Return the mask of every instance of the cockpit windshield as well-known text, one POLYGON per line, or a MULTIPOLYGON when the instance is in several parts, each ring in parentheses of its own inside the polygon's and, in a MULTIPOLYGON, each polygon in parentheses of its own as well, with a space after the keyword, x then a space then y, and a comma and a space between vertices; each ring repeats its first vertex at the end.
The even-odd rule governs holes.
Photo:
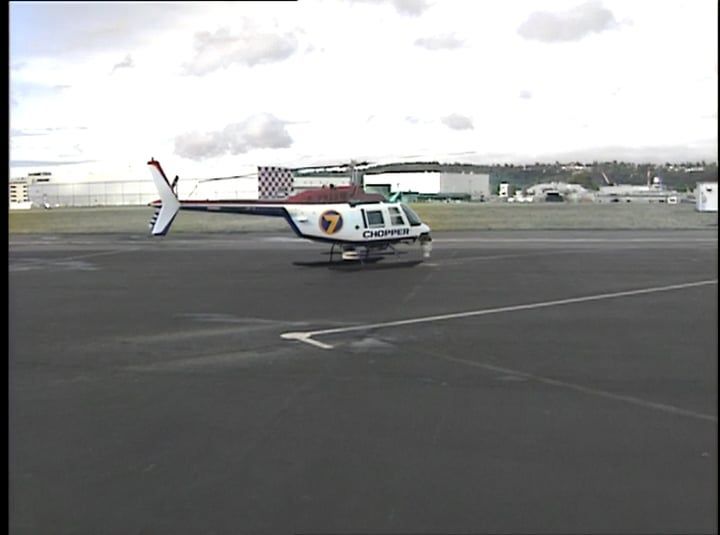
POLYGON ((420 217, 408 206, 402 203, 400 205, 407 218, 410 225, 413 226, 418 226, 422 224, 420 217))

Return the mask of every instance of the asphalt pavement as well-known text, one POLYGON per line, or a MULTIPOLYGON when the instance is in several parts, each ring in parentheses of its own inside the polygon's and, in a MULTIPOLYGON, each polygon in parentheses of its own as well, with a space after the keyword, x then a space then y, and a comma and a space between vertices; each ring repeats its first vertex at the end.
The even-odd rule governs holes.
POLYGON ((706 231, 436 232, 432 257, 423 261, 418 249, 406 249, 369 264, 328 264, 328 247, 295 239, 291 233, 181 234, 154 239, 139 234, 9 236, 9 530, 15 534, 376 533, 717 533, 717 483, 718 229, 706 231))

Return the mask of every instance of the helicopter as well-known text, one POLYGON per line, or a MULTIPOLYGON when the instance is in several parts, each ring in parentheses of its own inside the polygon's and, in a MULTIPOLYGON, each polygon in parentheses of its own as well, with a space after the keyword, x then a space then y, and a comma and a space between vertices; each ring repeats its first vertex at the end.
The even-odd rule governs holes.
POLYGON ((409 206, 394 199, 389 200, 379 193, 367 193, 354 180, 351 185, 319 188, 303 191, 280 200, 189 200, 180 200, 176 192, 178 176, 170 183, 159 161, 152 158, 147 163, 160 198, 150 203, 156 210, 150 222, 150 231, 153 236, 166 236, 179 210, 186 210, 241 214, 284 218, 296 235, 302 239, 330 244, 330 263, 337 247, 342 261, 357 261, 364 262, 390 251, 397 255, 395 245, 419 244, 424 258, 429 258, 432 248, 431 230, 409 206))

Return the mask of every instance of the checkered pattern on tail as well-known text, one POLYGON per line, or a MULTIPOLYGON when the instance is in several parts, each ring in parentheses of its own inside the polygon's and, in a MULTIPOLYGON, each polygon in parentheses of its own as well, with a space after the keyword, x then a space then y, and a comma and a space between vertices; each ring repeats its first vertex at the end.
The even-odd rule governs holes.
POLYGON ((278 167, 264 166, 258 166, 258 199, 280 199, 288 197, 294 193, 294 177, 291 169, 278 167))

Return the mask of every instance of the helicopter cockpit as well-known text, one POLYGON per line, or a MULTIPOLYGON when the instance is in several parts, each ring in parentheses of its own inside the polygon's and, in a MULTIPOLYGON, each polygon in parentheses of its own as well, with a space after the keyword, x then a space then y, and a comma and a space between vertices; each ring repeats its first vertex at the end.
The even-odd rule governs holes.
POLYGON ((408 222, 411 226, 418 226, 422 224, 420 217, 407 205, 403 203, 399 203, 404 213, 407 218, 408 222))

